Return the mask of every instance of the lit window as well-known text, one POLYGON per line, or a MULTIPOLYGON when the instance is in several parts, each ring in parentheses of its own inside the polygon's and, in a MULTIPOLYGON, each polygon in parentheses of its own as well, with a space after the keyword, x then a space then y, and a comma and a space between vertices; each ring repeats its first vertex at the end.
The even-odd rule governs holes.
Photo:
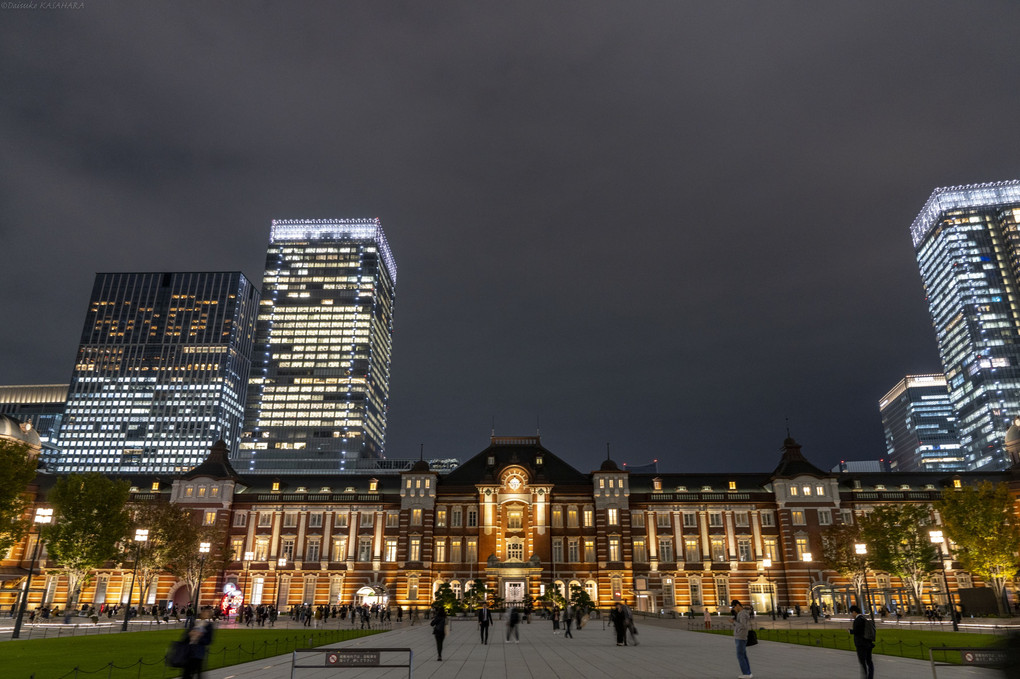
POLYGON ((621 561, 620 542, 620 538, 615 536, 609 538, 608 544, 609 548, 609 561, 616 562, 621 561))
POLYGON ((154 481, 151 486, 151 490, 154 491, 158 491, 160 485, 159 481, 154 481))
POLYGON ((510 530, 519 530, 523 529, 523 513, 517 509, 513 511, 509 511, 507 515, 507 528, 510 530))
POLYGON ((729 490, 737 490, 737 485, 735 481, 729 481, 728 486, 729 490))
POLYGON ((614 508, 608 508, 607 511, 607 524, 611 526, 619 525, 619 520, 618 509, 614 508))
POLYGON ((216 522, 217 512, 213 510, 211 511, 205 511, 204 516, 203 525, 214 525, 216 522))
POLYGON ((803 510, 792 510, 791 515, 791 520, 793 525, 805 525, 805 514, 803 510))

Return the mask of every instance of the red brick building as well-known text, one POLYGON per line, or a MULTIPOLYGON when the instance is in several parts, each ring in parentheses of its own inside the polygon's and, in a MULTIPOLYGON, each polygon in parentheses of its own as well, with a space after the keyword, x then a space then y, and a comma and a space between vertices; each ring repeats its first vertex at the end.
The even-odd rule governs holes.
MULTIPOLYGON (((830 474, 809 463, 794 440, 786 439, 771 472, 715 474, 629 473, 607 458, 593 471, 577 470, 543 447, 538 437, 493 437, 488 447, 452 471, 440 475, 421 461, 403 472, 325 476, 241 476, 228 464, 225 445, 216 445, 205 463, 181 478, 132 478, 132 503, 175 502, 192 510, 197 522, 224 527, 233 561, 221 572, 209 573, 202 586, 202 601, 208 603, 230 586, 243 591, 247 602, 283 605, 380 601, 405 607, 429 605, 436 587, 445 582, 460 596, 478 579, 507 602, 539 597, 552 586, 567 594, 573 584, 581 587, 602 607, 618 598, 639 610, 689 612, 728 610, 732 597, 750 601, 757 611, 807 605, 814 599, 829 607, 847 604, 847 582, 821 565, 821 533, 832 524, 854 521, 857 515, 883 503, 934 503, 943 490, 988 480, 1009 482, 1019 489, 1014 472, 830 474)), ((97 573, 78 601, 99 604, 125 601, 131 564, 111 564, 97 573)), ((33 535, 4 558, 0 607, 14 603, 35 542, 33 535)), ((65 602, 65 580, 56 564, 44 562, 45 575, 34 581, 30 604, 65 602)), ((896 578, 883 573, 868 573, 876 605, 907 606, 907 594, 896 578)), ((145 603, 188 601, 187 588, 166 574, 156 580, 145 603)), ((948 586, 954 590, 983 585, 947 558, 948 586)), ((43 504, 53 476, 39 474, 38 504, 43 504)))

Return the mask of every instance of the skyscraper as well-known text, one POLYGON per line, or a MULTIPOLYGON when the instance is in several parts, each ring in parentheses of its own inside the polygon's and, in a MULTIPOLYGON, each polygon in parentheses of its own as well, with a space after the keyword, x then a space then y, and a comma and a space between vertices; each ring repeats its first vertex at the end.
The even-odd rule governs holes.
POLYGON ((955 427, 955 412, 951 404, 944 374, 932 375, 908 375, 894 386, 879 402, 891 470, 896 471, 963 471, 967 468, 955 427))
POLYGON ((381 225, 377 219, 273 220, 257 327, 243 441, 234 465, 240 470, 262 473, 302 470, 313 473, 328 473, 346 469, 350 460, 382 457, 384 449, 392 339, 392 317, 397 269, 381 225))
POLYGON ((240 272, 207 273, 100 273, 96 277, 69 390, 58 442, 61 451, 55 464, 56 472, 95 471, 110 473, 179 473, 202 463, 211 445, 221 438, 234 450, 239 443, 259 292, 240 272))
POLYGON ((969 469, 1005 469, 1004 434, 1014 417, 1020 414, 1020 231, 1020 180, 935 189, 911 226, 911 233, 951 399, 957 418, 957 429, 969 469))

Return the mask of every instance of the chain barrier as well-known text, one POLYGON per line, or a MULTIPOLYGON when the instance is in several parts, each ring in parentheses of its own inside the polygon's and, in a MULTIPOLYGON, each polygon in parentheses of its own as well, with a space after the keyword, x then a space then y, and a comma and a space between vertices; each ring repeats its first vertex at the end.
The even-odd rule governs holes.
MULTIPOLYGON (((298 648, 320 646, 324 644, 350 640, 361 636, 360 630, 348 629, 317 630, 272 641, 263 640, 260 647, 254 640, 250 644, 250 650, 240 643, 235 646, 224 646, 208 654, 209 662, 205 669, 209 670, 285 654, 298 648), (212 662, 214 654, 220 655, 218 664, 212 662), (228 662, 228 653, 235 654, 233 662, 228 662), (268 652, 272 646, 272 653, 268 652)), ((85 670, 78 666, 54 679, 79 679, 79 677, 91 677, 105 672, 105 679, 114 679, 114 670, 123 671, 136 668, 135 679, 141 679, 143 667, 163 664, 164 670, 161 677, 166 677, 168 668, 175 676, 180 670, 168 667, 165 655, 151 661, 140 658, 132 664, 121 666, 110 661, 96 670, 85 670)), ((32 673, 28 679, 36 679, 36 674, 32 673)), ((117 678, 123 678, 125 674, 117 674, 117 678)))

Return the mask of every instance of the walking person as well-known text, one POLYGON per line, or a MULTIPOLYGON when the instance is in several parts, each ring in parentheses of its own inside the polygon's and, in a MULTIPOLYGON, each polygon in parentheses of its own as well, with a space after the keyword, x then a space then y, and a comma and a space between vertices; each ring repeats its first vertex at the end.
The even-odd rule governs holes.
POLYGON ((515 606, 510 611, 507 627, 506 638, 506 643, 510 643, 511 634, 513 634, 515 638, 515 643, 519 643, 519 632, 520 614, 515 606))
POLYGON ((616 646, 627 646, 626 637, 627 625, 626 616, 623 610, 622 604, 616 603, 610 615, 610 621, 616 633, 616 646))
POLYGON ((492 618, 491 613, 486 602, 478 612, 478 619, 481 644, 488 645, 489 628, 493 621, 492 618))
POLYGON ((188 653, 187 660, 183 668, 182 679, 200 679, 204 662, 208 652, 208 648, 211 643, 213 635, 213 623, 211 619, 212 615, 210 610, 206 609, 200 612, 199 622, 185 632, 185 639, 188 643, 188 653))
POLYGON ((442 654, 443 644, 446 634, 446 624, 447 620, 444 606, 438 605, 430 623, 433 628, 433 635, 435 636, 437 651, 437 661, 442 661, 442 654))
POLYGON ((631 640, 634 646, 640 645, 636 637, 638 633, 633 620, 633 614, 630 608, 625 604, 622 605, 625 618, 627 631, 629 631, 631 636, 631 640))
POLYGON ((568 606, 564 611, 563 617, 564 629, 564 638, 573 638, 571 632, 571 628, 573 620, 573 613, 568 606))
POLYGON ((560 611, 558 607, 554 607, 552 613, 553 635, 558 635, 560 627, 560 611))
POLYGON ((738 679, 751 679, 752 675, 750 666, 746 651, 746 647, 750 622, 750 612, 743 606, 739 600, 734 599, 731 604, 734 615, 733 620, 734 629, 733 634, 735 641, 736 649, 736 653, 741 672, 738 679))
POLYGON ((857 605, 852 605, 849 610, 855 616, 850 631, 853 637, 857 655, 861 670, 861 679, 874 679, 874 666, 872 656, 875 636, 873 623, 864 616, 861 610, 857 605))

